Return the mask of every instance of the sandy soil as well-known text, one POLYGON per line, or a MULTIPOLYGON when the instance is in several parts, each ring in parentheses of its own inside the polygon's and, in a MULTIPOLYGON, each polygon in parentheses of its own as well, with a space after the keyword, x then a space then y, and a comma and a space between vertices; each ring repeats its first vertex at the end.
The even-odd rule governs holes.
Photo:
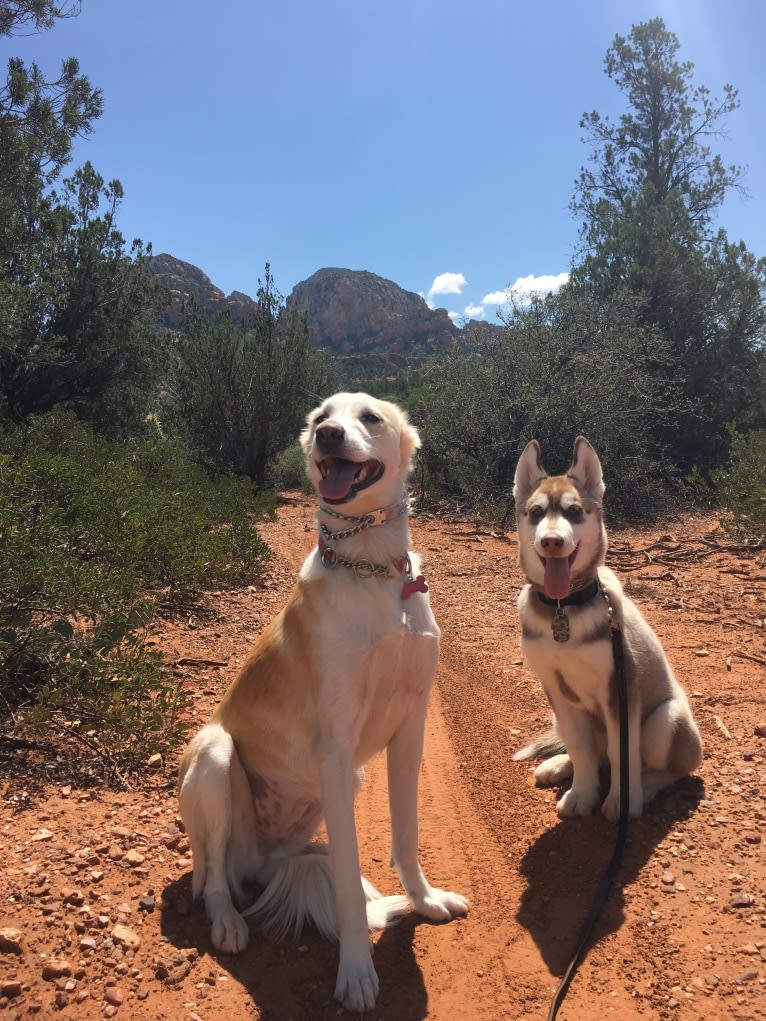
MULTIPOLYGON (((514 537, 471 524, 416 517, 412 525, 444 636, 442 658, 430 710, 421 785, 423 861, 431 881, 471 897, 469 917, 440 927, 411 917, 374 940, 381 990, 373 1021, 543 1021, 614 841, 615 827, 600 818, 558 821, 553 791, 535 789, 529 764, 511 762, 511 752, 549 720, 542 692, 520 659, 515 601, 520 582, 514 537)), ((659 634, 692 701, 707 747, 700 773, 663 792, 630 831, 621 873, 598 924, 594 942, 558 1015, 561 1021, 676 1019, 683 1021, 752 1021, 766 1017, 766 880, 762 843, 766 827, 766 553, 732 544, 708 518, 686 518, 664 523, 663 530, 613 533, 610 561, 659 634)), ((177 814, 173 757, 141 789, 126 791, 86 790, 34 777, 20 751, 1 762, 0 1018, 55 1017, 183 1021, 258 1018, 268 1021, 327 1021, 346 1014, 332 999, 337 950, 308 931, 298 946, 272 946, 256 935, 239 959, 213 954, 202 908, 190 898, 191 860, 177 814)), ((276 555, 263 583, 244 592, 211 595, 208 612, 161 624, 155 640, 180 678, 195 690, 194 723, 204 722, 256 636, 282 604, 301 561, 314 542, 311 505, 296 494, 261 531, 276 555)), ((399 892, 389 866, 384 759, 371 762, 357 812, 363 870, 384 893, 399 892)))

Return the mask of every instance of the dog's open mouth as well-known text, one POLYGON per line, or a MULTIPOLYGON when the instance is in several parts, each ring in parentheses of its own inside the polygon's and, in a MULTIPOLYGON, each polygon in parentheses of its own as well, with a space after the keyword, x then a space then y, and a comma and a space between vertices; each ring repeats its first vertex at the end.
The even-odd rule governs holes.
POLYGON ((385 464, 375 459, 359 462, 355 462, 336 457, 328 456, 317 462, 321 475, 318 485, 320 496, 330 503, 345 502, 353 498, 356 493, 366 488, 378 480, 384 474, 385 464))
POLYGON ((571 568, 577 555, 578 547, 568 556, 562 557, 539 557, 544 565, 544 576, 543 585, 545 594, 548 598, 558 600, 565 599, 569 594, 571 582, 571 568))

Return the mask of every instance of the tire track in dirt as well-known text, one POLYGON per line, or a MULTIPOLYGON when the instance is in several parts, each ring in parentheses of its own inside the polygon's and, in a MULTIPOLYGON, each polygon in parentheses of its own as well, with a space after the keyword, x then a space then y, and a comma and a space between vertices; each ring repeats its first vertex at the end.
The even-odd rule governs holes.
MULTIPOLYGON (((535 979, 523 993, 515 973, 511 983, 507 968, 509 947, 519 939, 518 927, 513 921, 514 891, 507 862, 500 848, 478 816, 465 789, 436 688, 433 694, 427 722, 425 750, 420 782, 420 839, 422 867, 432 883, 467 895, 473 904, 467 918, 436 926, 414 917, 402 924, 412 938, 413 971, 419 972, 418 984, 424 991, 424 1013, 412 1012, 411 992, 380 950, 388 943, 399 943, 400 937, 396 929, 377 937, 376 963, 386 992, 385 1017, 398 1018, 432 1017, 436 1021, 456 1021, 460 1019, 484 1021, 515 1017, 518 1001, 528 995, 537 1003, 546 991, 535 979)), ((398 882, 389 869, 381 869, 379 862, 387 863, 390 840, 384 756, 374 759, 358 801, 357 814, 362 856, 366 873, 389 892, 395 892, 398 882), (384 833, 385 858, 372 848, 384 833)))

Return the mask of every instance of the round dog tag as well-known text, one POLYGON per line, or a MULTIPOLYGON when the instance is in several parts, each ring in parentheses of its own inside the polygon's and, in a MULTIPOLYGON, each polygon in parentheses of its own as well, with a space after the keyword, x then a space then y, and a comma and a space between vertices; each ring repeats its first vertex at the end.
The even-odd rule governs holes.
POLYGON ((331 569, 336 566, 337 558, 336 551, 330 547, 324 547, 321 552, 320 559, 323 566, 327 569, 331 569))

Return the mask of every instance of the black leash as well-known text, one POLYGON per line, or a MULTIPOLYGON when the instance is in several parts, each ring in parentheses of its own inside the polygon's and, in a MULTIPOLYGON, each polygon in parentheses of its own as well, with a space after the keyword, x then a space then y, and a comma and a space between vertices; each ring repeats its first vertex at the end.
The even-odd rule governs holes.
POLYGON ((591 908, 582 927, 574 953, 553 999, 547 1021, 554 1021, 577 969, 585 956, 594 924, 604 905, 621 861, 626 842, 629 819, 629 764, 628 709, 624 662, 624 654, 621 629, 615 617, 607 592, 599 586, 607 605, 619 706, 620 807, 618 831, 612 856, 596 890, 591 908))

